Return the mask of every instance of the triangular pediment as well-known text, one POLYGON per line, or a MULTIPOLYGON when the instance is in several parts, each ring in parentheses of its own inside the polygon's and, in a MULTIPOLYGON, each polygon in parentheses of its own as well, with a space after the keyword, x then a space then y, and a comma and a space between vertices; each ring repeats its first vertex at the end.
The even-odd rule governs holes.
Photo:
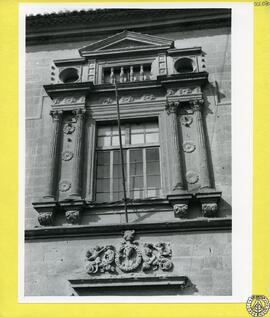
POLYGON ((110 52, 114 52, 119 51, 119 52, 130 51, 138 49, 164 48, 171 48, 173 45, 173 41, 159 37, 140 33, 128 31, 124 31, 116 34, 112 36, 91 44, 80 49, 79 51, 82 56, 87 56, 105 54, 110 52))

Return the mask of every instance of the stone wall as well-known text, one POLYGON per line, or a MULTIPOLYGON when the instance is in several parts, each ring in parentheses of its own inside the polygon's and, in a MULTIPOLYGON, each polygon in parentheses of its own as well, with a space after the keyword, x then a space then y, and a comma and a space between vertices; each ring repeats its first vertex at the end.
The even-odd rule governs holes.
MULTIPOLYGON (((172 249, 172 260, 174 264, 174 270, 167 275, 176 275, 187 276, 191 282, 190 286, 184 290, 179 294, 188 295, 231 295, 231 232, 210 232, 175 233, 173 234, 155 234, 141 235, 135 239, 141 244, 144 242, 155 243, 158 241, 169 242, 172 249)), ((68 280, 76 277, 85 278, 89 277, 85 272, 85 258, 86 251, 98 245, 103 247, 105 244, 120 246, 120 236, 107 236, 101 238, 83 238, 51 240, 38 240, 32 241, 26 244, 25 259, 26 257, 25 277, 27 282, 25 285, 25 295, 56 296, 71 295, 75 293, 68 280)), ((159 276, 165 273, 158 270, 153 273, 159 276)), ((133 273, 121 273, 123 277, 133 273)), ((102 275, 110 276, 109 272, 102 275)), ((134 276, 141 274, 135 272, 134 276)))
MULTIPOLYGON (((191 31, 167 32, 156 34, 153 30, 152 34, 174 40, 176 48, 196 47, 201 46, 205 53, 206 69, 209 73, 209 84, 205 87, 204 96, 206 103, 204 114, 206 124, 207 140, 210 150, 211 172, 215 181, 215 186, 218 191, 222 191, 222 198, 219 213, 219 217, 230 217, 231 213, 231 115, 230 28, 214 28, 191 31)), ((39 225, 37 218, 37 213, 32 206, 32 201, 38 201, 44 192, 44 187, 46 176, 46 165, 51 119, 49 115, 50 107, 50 99, 43 89, 43 85, 50 83, 50 67, 53 60, 79 57, 78 49, 92 42, 90 38, 89 41, 68 43, 48 44, 28 47, 26 55, 26 204, 25 223, 26 229, 32 229, 39 225)), ((173 274, 186 275, 193 284, 182 294, 191 295, 231 295, 231 233, 223 231, 194 232, 185 233, 157 234, 140 235, 137 241, 154 241, 159 240, 171 242, 175 267, 173 274)), ((99 238, 63 238, 55 239, 26 241, 25 258, 25 295, 70 295, 74 292, 67 280, 78 274, 84 274, 84 260, 86 250, 98 244, 119 244, 121 238, 117 236, 110 236, 99 238)), ((173 213, 164 212, 164 219, 154 216, 150 220, 143 216, 141 221, 165 221, 173 220, 173 213)), ((99 224, 99 217, 89 215, 89 224, 99 224)), ((107 218, 108 222, 118 222, 117 218, 107 218)), ((130 219, 135 222, 139 220, 135 214, 130 219)))

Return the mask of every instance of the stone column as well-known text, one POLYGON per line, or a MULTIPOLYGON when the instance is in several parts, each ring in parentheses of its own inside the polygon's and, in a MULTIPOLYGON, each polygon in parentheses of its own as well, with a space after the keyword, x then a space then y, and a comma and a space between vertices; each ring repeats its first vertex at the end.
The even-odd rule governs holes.
POLYGON ((83 139, 84 131, 84 126, 85 110, 83 109, 78 109, 73 112, 77 120, 74 144, 74 152, 72 170, 72 179, 71 194, 68 196, 81 199, 81 163, 83 139))
POLYGON ((207 154, 207 149, 206 140, 203 122, 202 115, 202 107, 204 103, 205 102, 201 99, 199 100, 195 100, 190 102, 193 108, 194 112, 194 120, 196 125, 197 133, 197 142, 199 158, 200 181, 200 188, 211 188, 211 182, 209 170, 209 166, 207 154))
POLYGON ((49 200, 55 200, 56 198, 56 182, 58 174, 58 163, 59 165, 58 159, 60 139, 60 132, 62 120, 63 112, 61 111, 51 111, 50 114, 52 117, 53 121, 53 125, 51 130, 51 134, 49 146, 49 151, 47 178, 45 193, 46 194, 42 197, 49 200))
POLYGON ((172 190, 175 191, 180 190, 184 190, 183 173, 182 169, 179 139, 179 135, 177 115, 177 110, 179 105, 179 101, 168 101, 166 105, 167 117, 167 140, 170 145, 170 157, 172 176, 172 186, 173 184, 172 190))

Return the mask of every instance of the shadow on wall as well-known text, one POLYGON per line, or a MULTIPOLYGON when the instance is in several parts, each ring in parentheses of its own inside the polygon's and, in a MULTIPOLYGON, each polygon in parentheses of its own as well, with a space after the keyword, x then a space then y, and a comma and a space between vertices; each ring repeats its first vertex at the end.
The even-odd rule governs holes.
MULTIPOLYGON (((99 288, 91 288, 91 290, 82 288, 76 288, 77 295, 82 296, 170 296, 177 295, 181 296, 188 295, 193 295, 198 291, 195 285, 188 279, 187 286, 183 289, 176 285, 166 285, 154 286, 146 285, 139 287, 125 287, 124 285, 115 287, 103 288, 97 287, 99 288)), ((73 292, 73 296, 77 296, 73 292)))

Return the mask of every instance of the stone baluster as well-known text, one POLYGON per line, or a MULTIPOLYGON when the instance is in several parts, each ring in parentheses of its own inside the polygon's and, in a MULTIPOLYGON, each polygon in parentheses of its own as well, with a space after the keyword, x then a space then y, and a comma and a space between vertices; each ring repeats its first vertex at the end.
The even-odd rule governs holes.
POLYGON ((114 70, 113 66, 111 69, 110 78, 110 83, 113 84, 115 79, 114 70))
POLYGON ((130 79, 129 77, 130 82, 133 82, 134 80, 134 73, 133 66, 130 66, 130 79))
POLYGON ((80 199, 81 197, 81 167, 82 161, 81 163, 83 139, 84 131, 84 124, 85 110, 83 109, 77 109, 79 110, 74 110, 73 112, 77 119, 76 131, 74 143, 74 153, 72 169, 72 180, 71 193, 69 196, 73 198, 77 198, 80 199))
POLYGON ((143 65, 140 66, 139 80, 142 81, 144 80, 144 72, 143 65))
POLYGON ((51 131, 50 141, 49 146, 49 152, 47 176, 46 186, 44 198, 50 200, 55 200, 56 198, 56 182, 58 174, 58 158, 59 152, 60 136, 60 132, 62 120, 63 112, 61 111, 51 111, 50 114, 52 118, 53 125, 51 131))
POLYGON ((194 111, 194 116, 197 132, 197 142, 199 158, 200 181, 200 186, 202 189, 205 188, 211 188, 211 183, 209 169, 208 159, 207 154, 207 150, 205 134, 202 116, 202 107, 204 103, 202 99, 198 100, 195 100, 190 102, 194 111))
POLYGON ((173 191, 181 190, 180 191, 184 190, 183 174, 179 140, 179 133, 177 115, 177 110, 180 102, 174 101, 170 101, 166 103, 167 116, 168 114, 167 121, 167 130, 168 140, 170 144, 170 157, 172 158, 171 163, 172 177, 173 191))
POLYGON ((125 80, 124 67, 121 67, 120 70, 120 83, 123 83, 125 80))

